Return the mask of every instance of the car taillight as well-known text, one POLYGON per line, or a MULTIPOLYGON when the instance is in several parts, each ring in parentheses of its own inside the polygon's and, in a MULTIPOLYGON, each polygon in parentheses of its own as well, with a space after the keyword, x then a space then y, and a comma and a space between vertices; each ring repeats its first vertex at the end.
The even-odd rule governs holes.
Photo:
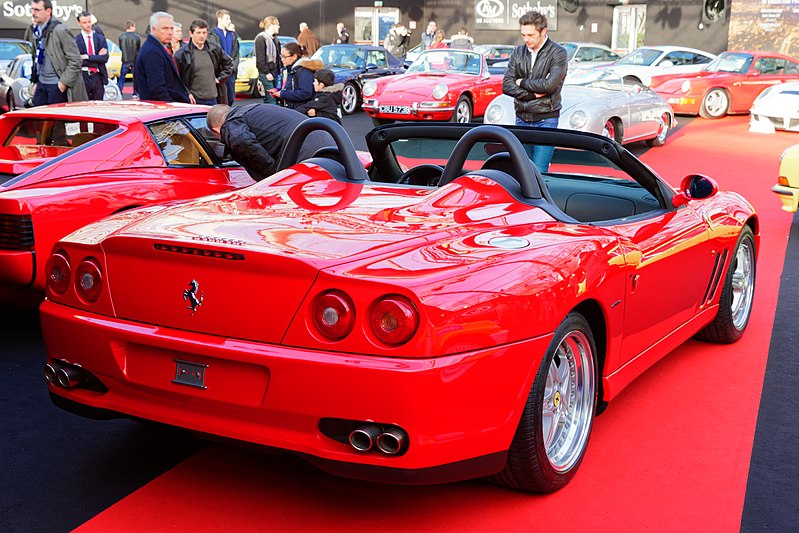
POLYGON ((328 339, 339 340, 347 336, 352 330, 355 320, 355 310, 354 305, 349 297, 341 291, 328 291, 318 296, 314 302, 312 319, 319 332, 328 339))
POLYGON ((94 257, 82 260, 76 269, 75 276, 75 289, 78 295, 84 300, 90 302, 96 302, 101 293, 103 284, 102 273, 94 257))
POLYGON ((378 300, 372 307, 370 315, 370 325, 373 332, 380 341, 391 346, 396 346, 407 342, 415 333, 419 324, 419 314, 415 307, 407 298, 397 295, 390 295, 378 300))
POLYGON ((48 288, 53 292, 57 294, 64 294, 69 286, 71 275, 71 269, 67 255, 64 251, 59 251, 50 256, 45 265, 46 283, 48 288))

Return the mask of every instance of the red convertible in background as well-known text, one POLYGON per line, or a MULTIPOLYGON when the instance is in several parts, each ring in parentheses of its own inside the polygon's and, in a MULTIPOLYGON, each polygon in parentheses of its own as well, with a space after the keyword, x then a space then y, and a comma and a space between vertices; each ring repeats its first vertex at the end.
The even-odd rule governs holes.
POLYGON ((713 119, 720 118, 728 114, 737 114, 748 113, 753 102, 762 91, 769 87, 783 82, 799 80, 799 62, 791 57, 769 52, 729 51, 721 54, 701 71, 693 74, 679 74, 656 76, 652 77, 651 88, 670 103, 676 114, 699 115, 704 118, 713 119))
POLYGON ((373 118, 376 125, 401 120, 451 121, 461 123, 471 122, 474 117, 482 117, 491 101, 502 92, 502 74, 491 74, 483 56, 480 52, 456 49, 436 49, 423 52, 403 74, 366 82, 363 88, 363 110, 373 118))
MULTIPOLYGON (((728 344, 743 336, 752 310, 760 224, 752 206, 736 193, 720 191, 711 178, 689 174, 676 191, 616 142, 591 133, 512 126, 404 123, 376 128, 365 138, 373 162, 366 171, 342 126, 327 119, 309 119, 295 130, 280 161, 287 168, 247 188, 174 205, 155 205, 109 217, 78 230, 57 243, 47 263, 47 298, 39 310, 48 358, 44 371, 51 399, 57 406, 91 418, 134 417, 297 452, 325 470, 358 478, 403 483, 439 482, 492 475, 508 487, 537 492, 557 491, 575 475, 587 449, 595 415, 628 384, 667 353, 693 336, 728 344), (334 136, 338 149, 327 156, 298 161, 299 143, 316 127, 334 136), (532 144, 554 146, 553 162, 543 176, 526 155, 532 144)), ((627 446, 629 433, 617 439, 627 446)))
POLYGON ((96 101, 33 108, 4 114, 0 119, 0 291, 0 301, 8 301, 33 292, 44 293, 44 263, 56 241, 78 228, 108 215, 136 207, 159 202, 191 198, 242 187, 254 183, 248 174, 234 162, 224 164, 204 136, 207 107, 176 104, 159 104, 140 102, 108 102, 96 101))

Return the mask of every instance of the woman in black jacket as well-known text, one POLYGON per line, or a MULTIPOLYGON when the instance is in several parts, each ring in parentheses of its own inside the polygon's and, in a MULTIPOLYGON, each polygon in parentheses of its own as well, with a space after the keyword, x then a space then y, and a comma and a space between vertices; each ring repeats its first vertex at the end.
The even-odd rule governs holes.
POLYGON ((273 89, 269 92, 273 97, 282 99, 285 106, 293 109, 302 105, 313 99, 314 93, 314 88, 313 84, 315 71, 323 68, 323 63, 318 60, 311 60, 302 56, 302 47, 296 43, 287 43, 281 50, 281 59, 285 69, 283 77, 285 81, 281 90, 273 89))

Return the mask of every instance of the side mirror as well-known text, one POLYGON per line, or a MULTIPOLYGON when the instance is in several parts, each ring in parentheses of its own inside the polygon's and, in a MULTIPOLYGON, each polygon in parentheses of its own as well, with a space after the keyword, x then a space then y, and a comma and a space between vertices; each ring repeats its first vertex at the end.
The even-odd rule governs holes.
POLYGON ((665 68, 673 67, 674 65, 675 64, 671 61, 667 60, 660 62, 658 66, 665 68))
POLYGON ((687 203, 692 200, 697 200, 709 198, 715 195, 718 191, 718 185, 712 178, 698 174, 691 174, 682 179, 679 193, 672 198, 672 203, 674 207, 678 207, 687 203))
POLYGON ((374 70, 378 69, 378 65, 373 63, 368 63, 364 66, 367 71, 374 70))

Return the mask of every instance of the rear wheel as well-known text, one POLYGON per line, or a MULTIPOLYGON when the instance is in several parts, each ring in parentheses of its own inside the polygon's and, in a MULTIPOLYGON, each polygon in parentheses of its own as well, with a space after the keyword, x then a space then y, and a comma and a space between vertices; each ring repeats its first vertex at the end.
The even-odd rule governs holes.
POLYGON ((664 145, 668 136, 670 128, 670 118, 668 114, 664 113, 660 118, 658 122, 658 131, 656 137, 647 140, 647 145, 654 147, 659 147, 664 145))
POLYGON ((358 89, 354 83, 349 82, 344 85, 342 92, 342 104, 341 104, 343 112, 348 115, 354 113, 357 109, 360 95, 358 89))
POLYGON ((695 336, 700 339, 718 343, 731 343, 737 341, 742 335, 748 323, 752 309, 756 270, 756 262, 754 240, 752 230, 745 225, 739 236, 724 283, 719 303, 719 308, 716 318, 695 336))
POLYGON ((552 341, 540 365, 517 430, 509 450, 507 463, 503 471, 494 477, 495 481, 514 488, 539 493, 552 492, 565 486, 575 474, 583 458, 591 431, 596 407, 597 385, 597 364, 595 343, 590 327, 584 317, 578 313, 570 313, 556 330, 552 341))
POLYGON ((458 100, 452 118, 452 122, 461 123, 468 123, 472 121, 472 108, 470 100, 467 96, 462 95, 458 100))
POLYGON ((700 116, 707 119, 716 119, 724 117, 728 113, 730 100, 729 95, 725 90, 716 88, 708 92, 703 99, 700 108, 700 116))

